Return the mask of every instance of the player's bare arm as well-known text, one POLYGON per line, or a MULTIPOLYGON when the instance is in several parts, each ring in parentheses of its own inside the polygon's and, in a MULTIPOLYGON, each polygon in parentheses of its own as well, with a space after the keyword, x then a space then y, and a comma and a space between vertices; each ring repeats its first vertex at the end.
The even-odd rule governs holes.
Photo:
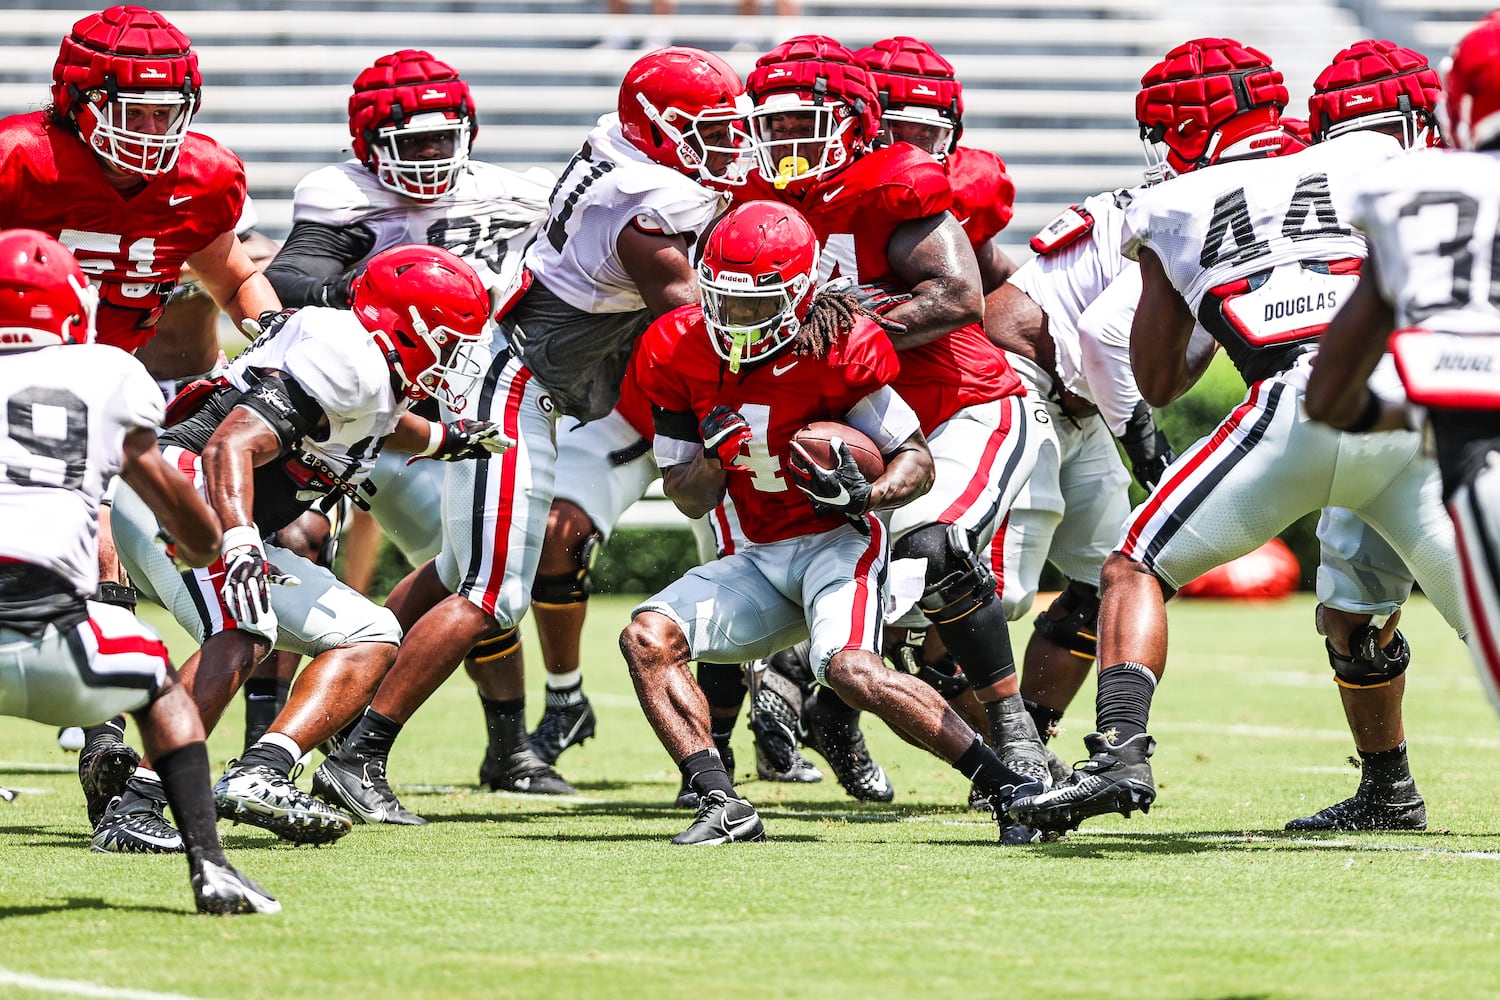
POLYGON ((887 247, 887 255, 896 276, 911 289, 912 298, 887 312, 884 318, 905 327, 905 332, 891 338, 898 351, 923 346, 965 325, 982 321, 984 307, 979 266, 972 247, 961 225, 948 211, 904 223, 895 230, 887 247))
POLYGON ((270 284, 258 268, 236 234, 231 230, 222 234, 205 247, 187 259, 187 264, 198 277, 220 308, 229 313, 236 326, 245 318, 257 319, 263 312, 280 310, 281 304, 270 284))
POLYGON ((202 459, 207 496, 222 524, 231 527, 254 524, 254 469, 271 461, 283 452, 282 442, 276 433, 260 416, 242 406, 233 409, 215 431, 202 452, 202 459))
POLYGON ((1385 351, 1388 337, 1394 327, 1395 319, 1393 310, 1380 293, 1375 261, 1370 258, 1365 261, 1359 283, 1322 335, 1305 396, 1305 407, 1310 418, 1342 429, 1381 430, 1398 429, 1405 426, 1404 407, 1373 396, 1366 381, 1385 351))
POLYGON ((622 265, 634 282, 653 317, 662 315, 680 306, 699 302, 697 279, 689 256, 690 242, 687 236, 646 232, 633 222, 620 233, 616 245, 622 265))
POLYGON ((996 241, 992 239, 981 244, 975 248, 976 259, 979 267, 982 293, 987 296, 996 289, 1002 286, 1016 270, 1018 265, 1001 249, 996 241))
POLYGON ((690 519, 704 516, 722 501, 726 493, 728 474, 716 458, 708 458, 705 452, 688 462, 663 469, 663 493, 690 519))
POLYGON ((221 534, 219 520, 186 478, 162 458, 154 431, 148 428, 137 428, 126 435, 124 442, 124 460, 121 474, 125 481, 155 513, 162 528, 175 542, 178 557, 193 567, 207 567, 219 557, 221 534))
POLYGON ((1196 323, 1190 307, 1171 283, 1159 258, 1149 249, 1142 249, 1139 257, 1142 282, 1141 298, 1133 321, 1130 342, 1131 365, 1142 396, 1152 407, 1163 407, 1177 398, 1190 387, 1194 378, 1189 362, 1189 346, 1196 323))
POLYGON ((934 464, 925 438, 919 429, 898 446, 893 453, 886 455, 886 471, 873 482, 868 510, 892 509, 906 504, 929 492, 934 480, 934 464))

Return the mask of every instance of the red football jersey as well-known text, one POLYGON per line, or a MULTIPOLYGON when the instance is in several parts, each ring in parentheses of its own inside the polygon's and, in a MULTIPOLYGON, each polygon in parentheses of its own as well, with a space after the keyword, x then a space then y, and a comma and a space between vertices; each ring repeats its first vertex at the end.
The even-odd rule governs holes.
POLYGON ((654 436, 654 424, 650 400, 643 394, 630 369, 628 369, 622 381, 620 395, 615 407, 633 428, 649 441, 654 436))
MULTIPOLYGON (((895 281, 887 251, 892 235, 901 224, 947 211, 953 206, 953 194, 943 164, 913 145, 899 143, 870 152, 836 173, 819 179, 806 189, 779 191, 757 176, 734 193, 737 200, 766 199, 793 205, 806 217, 823 244, 822 279, 853 272, 862 283, 880 280, 895 281)), ((901 370, 894 386, 918 414, 924 432, 929 433, 963 407, 1025 392, 1001 351, 993 345, 976 322, 923 346, 899 352, 901 370)))
POLYGON ((109 183, 97 159, 78 135, 50 123, 43 111, 0 119, 0 229, 21 227, 42 230, 69 247, 100 290, 101 304, 97 321, 99 342, 133 351, 150 338, 186 259, 236 227, 247 192, 243 167, 236 155, 196 132, 187 134, 175 169, 150 180, 136 193, 124 196, 109 183))
POLYGON ((948 154, 944 161, 953 194, 953 212, 976 248, 988 242, 1009 224, 1013 216, 1015 190, 1004 161, 1000 156, 985 150, 959 147, 948 154))
POLYGON ((846 523, 842 515, 816 515, 807 496, 791 482, 786 470, 793 434, 811 420, 843 420, 855 404, 896 377, 899 363, 886 335, 876 324, 862 320, 833 346, 828 357, 820 359, 784 352, 732 375, 713 349, 698 306, 683 306, 657 319, 639 339, 632 360, 633 377, 651 404, 683 417, 684 436, 718 405, 729 406, 741 412, 753 430, 752 440, 742 448, 738 464, 747 470, 729 473, 727 488, 746 538, 755 543, 768 543, 830 530, 846 523))

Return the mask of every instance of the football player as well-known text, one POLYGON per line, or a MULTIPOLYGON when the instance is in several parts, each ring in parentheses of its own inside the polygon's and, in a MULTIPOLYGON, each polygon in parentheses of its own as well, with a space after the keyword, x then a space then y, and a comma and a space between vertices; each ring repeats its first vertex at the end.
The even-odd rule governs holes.
MULTIPOLYGON (((1496 244, 1500 137, 1500 22, 1490 17, 1473 28, 1455 45, 1443 75, 1445 134, 1459 152, 1419 152, 1382 164, 1357 182, 1350 219, 1370 240, 1370 257, 1350 298, 1322 336, 1318 362, 1307 385, 1306 406, 1310 417, 1353 432, 1425 422, 1433 433, 1444 501, 1454 527, 1464 599, 1473 627, 1468 640, 1484 689, 1500 709, 1500 650, 1495 641, 1497 610, 1493 569, 1497 534, 1491 501, 1498 398, 1493 383, 1494 336, 1498 331, 1495 281, 1474 269, 1475 256, 1496 244), (1371 376, 1383 366, 1389 336, 1405 397, 1371 376)), ((1408 131, 1432 130, 1432 123, 1400 107, 1383 107, 1387 126, 1408 131)), ((1402 90, 1390 81, 1385 85, 1394 96, 1402 90)))
MULTIPOLYGON (((246 196, 243 166, 235 154, 188 128, 202 100, 199 63, 187 36, 156 12, 137 6, 114 6, 78 20, 62 41, 53 69, 50 106, 41 111, 0 119, 0 228, 30 227, 47 233, 72 248, 99 290, 98 342, 133 352, 151 338, 182 268, 189 265, 214 300, 238 321, 280 308, 273 291, 244 252, 234 230, 246 196)), ((79 767, 86 791, 119 792, 118 777, 128 775, 136 754, 118 738, 124 722, 89 728, 79 767)), ((100 600, 133 609, 137 595, 124 581, 112 539, 108 491, 99 511, 100 600)))
POLYGON ((931 487, 934 467, 915 414, 892 388, 899 362, 886 333, 861 313, 850 295, 816 294, 819 249, 813 229, 796 211, 780 203, 753 201, 738 205, 707 235, 699 268, 703 305, 678 308, 652 325, 640 343, 632 369, 653 406, 656 453, 667 495, 689 516, 702 516, 730 495, 743 546, 689 573, 638 607, 620 640, 639 699, 655 731, 699 797, 696 819, 673 843, 699 845, 763 839, 765 829, 753 806, 738 795, 709 733, 709 706, 687 672, 691 659, 736 662, 766 656, 810 634, 815 675, 857 710, 872 711, 959 770, 1003 806, 1018 787, 1041 788, 1007 768, 932 688, 910 676, 885 669, 879 655, 888 528, 870 512, 908 504, 931 487), (868 481, 844 442, 835 443, 832 466, 824 467, 793 439, 799 427, 817 420, 843 420, 867 434, 887 461, 883 473, 868 481))
MULTIPOLYGON (((794 37, 760 58, 746 81, 759 176, 746 185, 746 196, 775 198, 800 209, 823 243, 823 274, 853 282, 863 306, 881 319, 902 361, 895 386, 920 417, 937 468, 934 490, 890 514, 893 560, 924 566, 919 610, 896 623, 920 628, 932 623, 982 701, 992 704, 992 736, 1013 768, 1044 779, 1048 773, 1044 751, 1022 702, 1005 617, 983 554, 1035 460, 1035 435, 1030 434, 1022 384, 980 327, 983 303, 980 274, 968 234, 951 211, 953 196, 946 170, 930 154, 906 142, 871 148, 880 130, 880 102, 875 80, 853 53, 829 37, 794 37)), ((849 752, 857 731, 854 713, 825 687, 805 708, 811 746, 823 753, 850 794, 889 801, 890 787, 868 756, 849 752)))
MULTIPOLYGON (((1307 512, 1331 505, 1352 508, 1393 544, 1450 624, 1463 628, 1451 559, 1451 532, 1438 504, 1436 479, 1416 436, 1345 434, 1308 422, 1300 402, 1320 332, 1352 289, 1365 248, 1337 206, 1355 172, 1402 152, 1401 141, 1363 128, 1285 157, 1279 115, 1288 97, 1280 75, 1264 54, 1230 39, 1195 39, 1175 48, 1143 77, 1136 110, 1149 157, 1169 179, 1140 193, 1125 210, 1123 251, 1140 262, 1142 287, 1130 338, 1134 374, 1146 402, 1164 406, 1191 384, 1187 346, 1197 320, 1219 341, 1251 389, 1243 403, 1164 471, 1159 485, 1126 523, 1122 539, 1103 567, 1098 649, 1097 731, 1084 739, 1091 756, 1066 783, 1013 804, 1013 816, 1041 828, 1068 829, 1089 816, 1149 808, 1156 796, 1149 762, 1156 744, 1146 731, 1151 701, 1166 658, 1165 602, 1182 582, 1249 551, 1307 512)), ((1351 728, 1362 750, 1372 738, 1394 737, 1393 745, 1365 755, 1364 773, 1377 775, 1388 795, 1382 815, 1388 828, 1423 828, 1426 814, 1407 769, 1397 712, 1394 733, 1364 731, 1350 711, 1351 728)), ((1365 689, 1375 702, 1399 701, 1407 651, 1371 625, 1334 669, 1343 689, 1365 689)))
MULTIPOLYGON (((190 477, 226 526, 220 558, 211 568, 180 574, 154 543, 157 520, 132 492, 123 488, 117 503, 118 538, 127 567, 145 595, 169 611, 203 646, 182 677, 210 730, 252 668, 274 645, 311 657, 286 706, 263 736, 232 764, 213 789, 221 816, 259 825, 293 842, 325 843, 349 831, 352 818, 297 789, 289 774, 306 750, 328 738, 365 705, 396 656, 401 630, 394 615, 338 582, 329 571, 267 540, 312 505, 347 497, 360 504, 369 471, 383 446, 451 462, 478 457, 506 445, 494 425, 463 421, 432 423, 409 412, 409 404, 436 394, 454 411, 475 388, 481 366, 464 352, 486 339, 490 298, 473 268, 443 248, 411 245, 392 248, 372 259, 355 286, 352 313, 313 306, 283 315, 231 364, 225 376, 184 391, 174 402, 161 441, 166 458, 190 477)), ((110 810, 100 821, 94 842, 106 849, 161 815, 110 810)), ((154 791, 132 779, 123 800, 127 804, 154 791)))
POLYGON ((17 229, 0 234, 0 391, 7 415, 0 433, 0 456, 7 470, 0 487, 0 631, 7 669, 0 671, 0 712, 54 725, 92 724, 121 711, 134 715, 154 761, 162 788, 185 839, 194 897, 200 913, 279 912, 280 903, 230 865, 218 840, 202 721, 168 661, 167 648, 156 633, 123 608, 90 600, 98 584, 95 517, 105 486, 117 472, 152 507, 181 558, 198 567, 213 563, 221 541, 220 522, 183 476, 162 458, 154 437, 163 417, 162 396, 140 363, 119 350, 93 344, 96 292, 69 250, 41 231, 17 229))
MULTIPOLYGON (((409 642, 337 758, 351 767, 386 758, 405 721, 467 656, 479 661, 517 663, 518 623, 529 604, 554 488, 557 456, 554 422, 558 410, 586 422, 605 418, 616 406, 631 347, 653 317, 697 300, 697 282, 689 257, 699 235, 724 209, 725 197, 712 185, 731 183, 744 171, 742 82, 726 62, 702 50, 675 46, 642 56, 627 72, 619 91, 618 112, 602 117, 553 189, 541 234, 526 252, 523 291, 501 316, 504 339, 466 413, 498 423, 516 446, 491 461, 451 468, 445 483, 442 551, 397 586, 386 603, 407 628, 409 642)), ((524 753, 487 753, 479 774, 484 785, 529 792, 539 781, 562 781, 528 750, 524 753)), ((484 701, 488 726, 507 735, 490 746, 526 743, 520 671, 510 672, 513 694, 505 701, 484 701)), ((375 821, 400 807, 388 785, 359 784, 343 804, 375 821)))
MULTIPOLYGON (((471 89, 454 67, 423 50, 407 49, 381 56, 356 77, 347 107, 354 158, 310 173, 295 188, 292 232, 266 273, 286 304, 350 308, 350 286, 374 255, 399 244, 420 243, 444 247, 472 264, 497 305, 519 278, 522 253, 537 233, 555 177, 541 168, 519 172, 471 158, 479 124, 471 89)), ((371 517, 385 530, 412 568, 434 559, 441 546, 440 514, 444 473, 440 463, 406 464, 406 456, 390 450, 379 458, 371 475, 370 513, 355 512, 346 549, 346 577, 357 589, 366 590, 379 548, 371 517)), ((533 792, 572 791, 529 753, 523 717, 520 726, 490 726, 492 754, 518 761, 516 781, 525 775, 533 792)), ((470 659, 468 665, 486 706, 522 696, 519 685, 470 659)), ((342 755, 321 770, 318 788, 360 784, 363 769, 342 755)), ((421 416, 440 418, 436 398, 417 404, 421 416)))

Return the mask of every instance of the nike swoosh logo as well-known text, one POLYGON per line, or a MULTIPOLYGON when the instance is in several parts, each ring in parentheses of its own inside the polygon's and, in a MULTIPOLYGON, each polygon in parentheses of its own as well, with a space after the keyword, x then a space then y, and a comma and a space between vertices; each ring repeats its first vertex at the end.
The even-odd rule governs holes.
POLYGON ((844 485, 840 483, 838 488, 838 492, 835 496, 819 498, 824 502, 833 506, 842 506, 848 504, 851 498, 850 495, 844 485))
POLYGON ((797 361, 793 361, 782 366, 773 366, 773 375, 779 376, 790 370, 797 365, 797 361))
POLYGON ((192 199, 192 195, 174 196, 170 196, 168 200, 169 206, 175 206, 192 199))
POLYGON ((844 186, 840 184, 840 186, 831 191, 824 194, 822 199, 825 203, 830 201, 837 196, 844 190, 844 186))

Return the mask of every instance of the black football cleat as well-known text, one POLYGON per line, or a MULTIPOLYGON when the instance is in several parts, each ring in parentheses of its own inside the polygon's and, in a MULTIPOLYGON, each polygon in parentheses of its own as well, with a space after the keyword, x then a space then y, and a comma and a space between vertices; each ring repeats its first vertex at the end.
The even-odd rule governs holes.
POLYGON ((123 794, 126 783, 134 773, 141 759, 140 754, 126 743, 112 735, 102 735, 80 750, 78 765, 79 780, 85 796, 90 824, 96 827, 105 811, 113 799, 123 794))
POLYGON ((256 883, 242 875, 231 866, 202 861, 195 867, 191 879, 197 909, 199 913, 215 915, 231 915, 255 913, 273 914, 281 911, 280 903, 256 883))
POLYGON ((182 853, 185 849, 181 835, 166 819, 162 803, 147 797, 136 796, 127 804, 119 796, 110 801, 96 825, 90 850, 103 853, 182 853))
POLYGON ((893 800, 894 791, 883 769, 873 760, 858 724, 858 715, 845 719, 828 712, 822 706, 816 696, 805 703, 801 721, 803 742, 825 758, 840 784, 849 795, 858 801, 886 803, 893 800))
POLYGON ((1312 815, 1292 820, 1285 827, 1288 831, 1305 832, 1418 831, 1427 829, 1425 802, 1417 791, 1414 779, 1409 778, 1392 783, 1378 783, 1362 780, 1354 796, 1323 809, 1312 815))
POLYGON ((493 790, 538 795, 574 795, 578 792, 554 769, 539 758, 525 742, 502 761, 494 745, 488 749, 479 771, 479 782, 493 790))
POLYGON ((301 791, 289 777, 263 765, 240 765, 238 761, 231 761, 229 768, 212 789, 219 817, 260 827, 289 842, 317 844, 329 843, 342 837, 352 829, 354 821, 351 816, 301 791))
POLYGON ((671 839, 674 845, 706 846, 719 845, 734 842, 756 842, 765 840, 764 826, 753 806, 746 800, 729 796, 721 790, 716 789, 700 797, 694 822, 682 833, 671 839))
POLYGON ((311 788, 313 794, 346 811, 361 822, 417 826, 426 824, 427 820, 403 807, 390 785, 385 770, 386 760, 382 757, 345 756, 340 754, 326 759, 315 772, 311 788))
POLYGON ((546 706, 536 730, 527 737, 532 750, 546 765, 554 764, 563 752, 570 747, 581 744, 595 735, 596 717, 589 700, 579 690, 575 700, 568 704, 557 703, 552 693, 548 693, 546 706))
POLYGON ((1077 768, 1070 779, 1040 793, 1018 794, 1007 810, 1012 819, 1043 831, 1074 830, 1083 819, 1109 813, 1119 813, 1128 817, 1136 810, 1148 812, 1155 799, 1155 787, 1149 760, 1156 747, 1155 739, 1143 733, 1116 744, 1099 732, 1085 736, 1085 744, 1092 756, 1077 768))

